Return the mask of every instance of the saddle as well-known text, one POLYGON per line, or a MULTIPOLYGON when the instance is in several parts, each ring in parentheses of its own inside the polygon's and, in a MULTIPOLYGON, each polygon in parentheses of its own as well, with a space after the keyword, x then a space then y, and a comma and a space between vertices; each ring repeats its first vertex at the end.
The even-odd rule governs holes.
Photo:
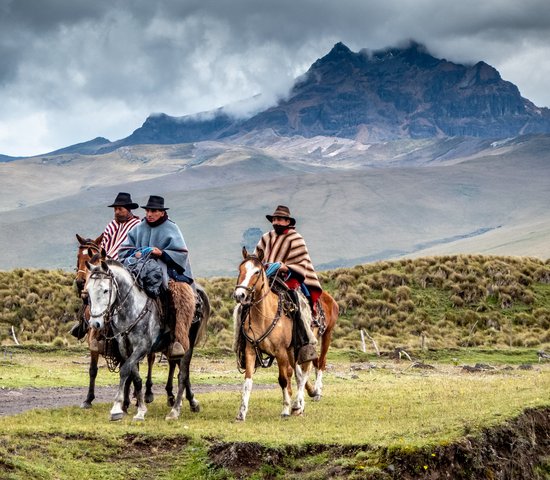
MULTIPOLYGON (((282 298, 283 309, 288 315, 293 316, 297 309, 299 309, 299 302, 297 296, 296 297, 285 283, 282 278, 276 276, 270 278, 272 279, 271 290, 282 298)), ((319 334, 322 335, 326 329, 326 319, 324 310, 320 301, 316 301, 315 310, 311 302, 311 297, 302 289, 303 292, 307 300, 312 313, 312 319, 311 328, 319 328, 319 334), (314 310, 317 314, 318 315, 314 315, 314 310)))

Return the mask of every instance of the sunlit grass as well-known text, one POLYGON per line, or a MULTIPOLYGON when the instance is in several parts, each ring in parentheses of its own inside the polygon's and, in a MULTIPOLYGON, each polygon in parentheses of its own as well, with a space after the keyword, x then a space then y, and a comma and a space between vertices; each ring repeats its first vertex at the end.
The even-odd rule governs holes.
MULTIPOLYGON (((185 399, 180 420, 168 422, 164 419, 169 410, 162 394, 150 405, 144 422, 133 422, 134 406, 121 422, 110 422, 111 403, 95 403, 91 410, 82 410, 78 407, 32 410, 18 415, 0 418, 0 477, 10 480, 27 479, 158 479, 195 478, 226 479, 234 477, 222 469, 212 468, 207 449, 213 441, 254 442, 274 448, 309 445, 368 445, 369 462, 376 466, 376 447, 407 451, 455 442, 467 434, 477 435, 483 428, 501 424, 530 407, 550 406, 550 364, 537 364, 530 370, 500 367, 486 372, 467 373, 458 365, 432 362, 435 368, 431 370, 414 369, 411 362, 363 358, 363 363, 352 362, 346 352, 334 351, 325 376, 324 396, 319 403, 306 398, 305 415, 281 419, 282 395, 276 381, 276 367, 256 372, 247 420, 243 423, 234 421, 242 398, 238 388, 195 394, 201 405, 201 413, 191 413, 185 399), (258 388, 261 383, 271 384, 273 388, 258 388)), ((195 384, 215 382, 241 384, 242 376, 236 369, 232 358, 214 359, 197 355, 193 373, 195 384)), ((55 369, 56 362, 41 354, 37 360, 55 369)), ((60 370, 71 364, 71 358, 64 355, 57 364, 60 370)), ((37 358, 20 358, 33 364, 37 358)), ((158 369, 161 378, 165 367, 161 364, 158 369)))
POLYGON ((404 366, 326 375, 326 388, 321 402, 307 401, 305 416, 281 420, 282 398, 280 389, 253 390, 246 423, 238 423, 234 421, 240 402, 240 391, 220 391, 198 395, 203 410, 198 414, 191 414, 185 401, 181 419, 173 424, 163 419, 169 410, 161 397, 151 404, 144 423, 135 423, 130 415, 117 424, 109 421, 110 404, 97 404, 90 412, 74 408, 31 411, 14 417, 0 418, 0 430, 5 434, 60 433, 115 438, 121 434, 173 435, 184 434, 193 437, 214 437, 230 441, 255 441, 270 444, 288 444, 321 443, 420 446, 429 443, 451 442, 460 436, 503 421, 519 414, 524 408, 550 405, 550 368, 547 364, 530 371, 516 370, 501 370, 489 373, 464 374, 459 367, 438 366, 434 373, 420 373, 404 366))

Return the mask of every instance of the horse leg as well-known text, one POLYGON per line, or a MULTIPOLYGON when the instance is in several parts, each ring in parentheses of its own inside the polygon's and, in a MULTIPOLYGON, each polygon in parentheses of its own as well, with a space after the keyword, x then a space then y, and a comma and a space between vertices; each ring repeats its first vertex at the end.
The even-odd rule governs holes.
POLYGON ((92 407, 92 403, 95 398, 95 383, 98 371, 98 364, 99 352, 90 352, 89 378, 89 386, 87 396, 83 403, 82 403, 79 408, 88 409, 92 407))
POLYGON ((167 382, 165 388, 167 395, 167 404, 170 408, 174 405, 175 399, 173 391, 173 379, 175 370, 177 363, 175 360, 171 360, 168 356, 169 368, 168 377, 167 382))
POLYGON ((136 399, 137 412, 132 419, 135 421, 143 421, 146 413, 147 412, 147 408, 144 396, 144 391, 142 387, 142 380, 139 373, 138 365, 137 362, 132 370, 133 375, 134 391, 136 399))
MULTIPOLYGON (((314 387, 309 389, 307 385, 306 386, 309 395, 314 401, 318 401, 322 398, 323 382, 323 376, 326 369, 326 360, 332 337, 332 326, 324 332, 321 341, 321 348, 319 358, 313 362, 314 364, 316 375, 314 387)), ((311 384, 309 381, 308 384, 311 388, 311 384)))
POLYGON ((178 375, 178 389, 175 400, 170 412, 165 418, 167 420, 176 420, 179 418, 181 411, 181 407, 183 395, 184 387, 184 376, 185 374, 183 365, 184 361, 183 356, 181 359, 173 361, 178 365, 179 370, 178 375))
POLYGON ((183 360, 184 378, 184 382, 186 398, 189 403, 191 412, 196 413, 200 412, 200 406, 199 401, 195 399, 194 393, 193 393, 190 381, 190 365, 193 353, 193 347, 191 347, 184 357, 183 360))
POLYGON ((281 417, 286 418, 290 416, 291 406, 292 387, 291 386, 291 369, 289 369, 289 365, 288 358, 277 358, 277 362, 279 369, 279 374, 278 381, 280 386, 282 390, 283 398, 283 408, 281 413, 281 417))
POLYGON ((248 410, 250 395, 252 390, 253 382, 252 376, 253 376, 256 357, 253 349, 248 342, 245 348, 245 378, 242 389, 241 404, 236 419, 238 421, 245 421, 248 410))
POLYGON ((305 364, 299 365, 297 364, 295 367, 297 386, 297 390, 296 397, 292 405, 292 415, 301 415, 304 413, 305 405, 304 396, 305 398, 305 387, 308 381, 309 376, 312 366, 312 362, 306 362, 305 364))
POLYGON ((155 353, 151 353, 147 355, 148 366, 148 370, 146 382, 145 401, 147 403, 152 403, 154 400, 154 394, 152 390, 153 383, 152 378, 152 371, 155 360, 155 353))
MULTIPOLYGON (((131 403, 130 394, 130 389, 131 385, 134 380, 132 375, 130 375, 127 379, 124 388, 124 399, 122 408, 124 413, 128 414, 128 409, 131 403)), ((134 385, 134 389, 135 391, 135 387, 134 385)))
POLYGON ((120 368, 119 378, 120 376, 119 384, 119 388, 115 397, 113 405, 110 412, 110 417, 111 421, 117 421, 122 419, 124 414, 124 406, 125 400, 129 397, 127 387, 128 381, 131 377, 132 371, 131 362, 127 359, 120 368))

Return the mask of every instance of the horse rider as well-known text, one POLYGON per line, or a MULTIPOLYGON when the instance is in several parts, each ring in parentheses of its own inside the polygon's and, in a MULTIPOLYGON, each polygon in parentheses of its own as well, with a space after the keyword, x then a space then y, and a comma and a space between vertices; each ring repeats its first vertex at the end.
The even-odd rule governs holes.
MULTIPOLYGON (((107 257, 118 260, 118 251, 123 242, 125 241, 129 231, 134 227, 140 223, 140 218, 132 213, 133 210, 138 208, 138 204, 132 201, 131 194, 124 192, 119 192, 114 201, 109 207, 114 209, 113 219, 105 228, 102 235, 102 242, 100 247, 106 250, 107 257)), ((87 328, 82 319, 70 329, 70 333, 74 336, 79 339, 83 338, 87 331, 87 328)), ((94 351, 98 351, 99 347, 94 331, 90 332, 90 350, 94 351)), ((84 303, 87 304, 87 297, 83 296, 84 303)))
POLYGON ((118 261, 118 253, 121 246, 126 239, 129 231, 134 227, 140 223, 140 218, 132 213, 133 210, 138 208, 138 204, 133 202, 129 193, 123 192, 119 192, 113 204, 108 206, 114 208, 114 218, 106 227, 103 233, 103 238, 101 247, 105 249, 107 257, 118 261))
POLYGON ((124 260, 133 257, 140 258, 144 248, 150 247, 149 256, 156 260, 163 272, 163 285, 168 295, 172 307, 175 311, 175 325, 169 325, 174 339, 168 350, 170 358, 177 358, 183 356, 185 352, 183 345, 188 345, 188 338, 184 329, 180 326, 189 322, 188 312, 184 312, 184 306, 175 299, 183 297, 177 292, 182 292, 182 285, 187 284, 193 297, 191 319, 194 313, 195 301, 195 286, 189 259, 189 253, 183 236, 178 226, 168 216, 163 197, 151 194, 146 205, 140 207, 146 211, 145 217, 137 226, 130 231, 119 251, 119 257, 124 260))
POLYGON ((316 340, 311 331, 311 326, 302 320, 304 316, 300 314, 297 289, 304 285, 309 294, 313 316, 317 315, 316 304, 323 291, 312 263, 304 238, 295 230, 296 220, 291 215, 289 208, 284 205, 278 205, 272 215, 266 215, 267 220, 272 224, 273 229, 262 236, 253 252, 257 255, 263 251, 263 262, 271 264, 279 264, 278 272, 282 277, 297 308, 294 320, 294 335, 295 349, 297 353, 296 360, 298 364, 317 358, 315 346, 316 340))

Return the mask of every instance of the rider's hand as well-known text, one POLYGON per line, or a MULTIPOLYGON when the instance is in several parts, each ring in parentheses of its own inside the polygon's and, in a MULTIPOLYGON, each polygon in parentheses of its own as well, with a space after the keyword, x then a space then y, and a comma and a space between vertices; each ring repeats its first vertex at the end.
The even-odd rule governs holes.
POLYGON ((155 246, 151 252, 151 255, 155 257, 160 257, 162 255, 162 251, 158 248, 156 247, 155 246))
POLYGON ((288 268, 285 264, 281 262, 279 269, 279 271, 283 273, 287 273, 289 269, 288 268))

